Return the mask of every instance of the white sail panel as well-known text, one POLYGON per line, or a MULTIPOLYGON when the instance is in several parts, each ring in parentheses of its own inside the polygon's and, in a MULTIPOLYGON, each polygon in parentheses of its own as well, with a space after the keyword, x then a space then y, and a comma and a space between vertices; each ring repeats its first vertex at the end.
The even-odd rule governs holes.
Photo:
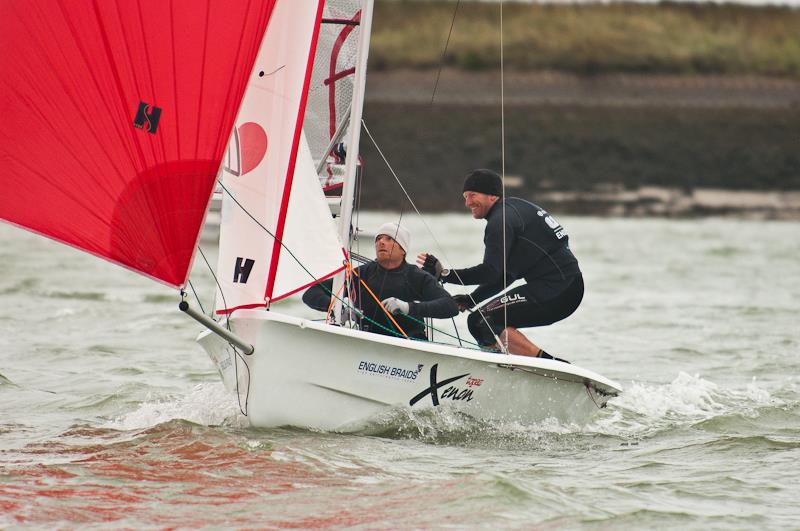
POLYGON ((309 146, 304 133, 300 143, 282 240, 283 244, 277 266, 277 273, 271 299, 273 302, 292 294, 320 280, 331 276, 344 268, 345 252, 337 234, 337 230, 317 177, 309 146))
POLYGON ((278 239, 282 236, 302 127, 302 122, 311 67, 323 2, 299 2, 292 0, 277 0, 255 63, 223 164, 222 183, 225 188, 220 229, 216 313, 229 313, 235 309, 265 306, 277 270, 271 262, 280 256, 278 239))

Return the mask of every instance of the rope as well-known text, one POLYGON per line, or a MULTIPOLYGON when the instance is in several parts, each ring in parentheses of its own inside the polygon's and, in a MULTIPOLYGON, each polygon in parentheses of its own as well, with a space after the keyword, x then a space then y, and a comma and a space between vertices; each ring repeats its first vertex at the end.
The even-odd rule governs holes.
MULTIPOLYGON (((405 338, 408 338, 408 335, 403 329, 397 322, 392 315, 383 305, 379 299, 369 287, 361 278, 359 274, 354 270, 352 270, 353 274, 359 279, 360 284, 364 286, 364 287, 371 296, 398 330, 402 333, 405 338)), ((350 263, 348 261, 348 269, 351 269, 350 263)))
MULTIPOLYGON (((328 323, 331 312, 334 306, 336 301, 339 300, 339 296, 343 290, 347 282, 343 282, 337 291, 331 298, 331 302, 327 310, 326 315, 325 322, 328 323)), ((350 262, 347 262, 347 276, 349 277, 350 266, 350 262)))
MULTIPOLYGON (((342 302, 347 308, 351 308, 355 309, 355 307, 348 303, 338 295, 333 293, 332 290, 327 289, 324 284, 317 279, 302 263, 283 242, 283 241, 276 238, 274 234, 255 218, 252 214, 247 211, 242 204, 238 202, 231 192, 220 182, 220 185, 222 189, 234 202, 241 210, 263 230, 270 236, 274 239, 278 241, 282 248, 286 250, 289 254, 308 275, 318 284, 334 298, 342 302)), ((400 337, 404 337, 404 336, 391 329, 386 327, 370 318, 366 316, 363 316, 362 319, 366 320, 377 327, 390 333, 395 336, 400 337)), ((211 272, 212 276, 214 276, 215 282, 217 279, 213 270, 208 262, 205 258, 205 256, 203 256, 204 259, 211 272)), ((405 314, 410 320, 420 323, 424 324, 424 322, 417 319, 409 315, 405 314)), ((440 330, 436 330, 444 335, 453 338, 457 337, 440 330)), ((419 213, 406 191, 406 195, 414 208, 419 213)), ((220 292, 222 295, 222 289, 218 281, 216 285, 220 288, 220 292)), ((479 348, 480 349, 479 345, 475 344, 476 343, 466 342, 479 348)), ((405 335, 406 338, 414 340, 417 338, 411 338, 405 335)), ((352 267, 348 260, 347 265, 348 267, 352 267)), ((402 330, 398 324, 398 329, 402 330)), ((366 284, 361 281, 365 286, 366 288, 366 284)), ((224 294, 223 296, 223 303, 224 301, 224 294)), ((382 303, 380 306, 382 307, 382 303)), ((426 225, 427 228, 427 222, 426 225)), ((201 253, 202 256, 202 250, 201 253)))
POLYGON ((205 314, 205 310, 204 309, 201 301, 190 279, 189 281, 189 285, 199 306, 201 310, 201 312, 205 314))
MULTIPOLYGON (((214 280, 222 298, 223 302, 223 307, 227 308, 227 303, 225 299, 223 290, 213 269, 207 259, 200 246, 198 244, 198 250, 214 280)), ((230 326, 228 325, 226 320, 226 325, 230 331, 230 326)))

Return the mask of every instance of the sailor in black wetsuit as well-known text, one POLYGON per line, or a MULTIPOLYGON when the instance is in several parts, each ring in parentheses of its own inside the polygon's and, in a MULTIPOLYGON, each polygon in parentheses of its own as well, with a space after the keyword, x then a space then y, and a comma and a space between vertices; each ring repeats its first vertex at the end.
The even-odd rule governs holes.
MULTIPOLYGON (((425 327, 421 319, 425 317, 448 318, 458 315, 459 309, 454 300, 430 274, 404 260, 410 243, 410 233, 404 228, 394 223, 386 223, 378 230, 375 241, 376 261, 355 268, 352 280, 358 300, 349 302, 357 311, 361 329, 379 334, 403 337, 401 333, 388 317, 387 312, 392 313, 395 320, 409 337, 417 339, 426 339, 425 327), (368 291, 366 286, 382 301, 380 306, 368 291)), ((308 289, 303 295, 303 302, 312 308, 321 311, 327 311, 331 301, 332 280, 329 279, 308 289)))
POLYGON ((481 346, 500 348, 497 339, 506 344, 510 353, 553 358, 524 336, 517 328, 548 325, 565 318, 574 312, 582 300, 584 289, 582 276, 577 260, 570 250, 566 231, 546 210, 521 198, 509 197, 502 201, 502 182, 500 176, 489 170, 474 170, 467 175, 463 189, 465 203, 475 219, 486 219, 487 223, 484 236, 485 252, 483 262, 475 267, 447 271, 434 256, 426 253, 418 255, 418 264, 445 282, 480 286, 469 295, 454 296, 461 310, 470 309, 483 300, 495 295, 484 307, 468 316, 468 327, 481 346), (520 277, 527 282, 503 294, 498 293, 520 277))

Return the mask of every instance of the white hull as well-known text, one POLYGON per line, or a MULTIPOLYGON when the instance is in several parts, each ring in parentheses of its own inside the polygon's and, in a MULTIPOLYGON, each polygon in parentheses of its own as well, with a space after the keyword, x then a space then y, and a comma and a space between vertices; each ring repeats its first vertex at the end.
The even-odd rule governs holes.
POLYGON ((553 417, 564 423, 584 423, 611 397, 621 392, 620 385, 581 367, 551 360, 488 353, 439 344, 394 338, 341 328, 261 310, 242 310, 229 321, 233 331, 256 348, 251 356, 234 355, 231 347, 217 336, 206 331, 198 340, 217 365, 227 387, 233 390, 238 375, 240 398, 253 427, 293 426, 333 431, 357 431, 383 413, 399 408, 421 409, 446 406, 481 420, 508 421, 531 424, 553 417))

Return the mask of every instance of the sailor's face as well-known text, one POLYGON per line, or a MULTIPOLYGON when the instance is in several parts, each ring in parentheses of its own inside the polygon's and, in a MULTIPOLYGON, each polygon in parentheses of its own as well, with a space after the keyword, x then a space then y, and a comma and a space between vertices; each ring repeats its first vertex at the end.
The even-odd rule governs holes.
POLYGON ((465 201, 465 205, 471 212, 474 219, 482 219, 486 217, 491 208, 498 199, 498 197, 496 196, 478 192, 468 191, 463 193, 465 201))
POLYGON ((379 263, 386 261, 391 261, 399 258, 405 254, 401 247, 394 239, 387 235, 381 234, 376 237, 375 244, 375 250, 377 259, 379 263))

